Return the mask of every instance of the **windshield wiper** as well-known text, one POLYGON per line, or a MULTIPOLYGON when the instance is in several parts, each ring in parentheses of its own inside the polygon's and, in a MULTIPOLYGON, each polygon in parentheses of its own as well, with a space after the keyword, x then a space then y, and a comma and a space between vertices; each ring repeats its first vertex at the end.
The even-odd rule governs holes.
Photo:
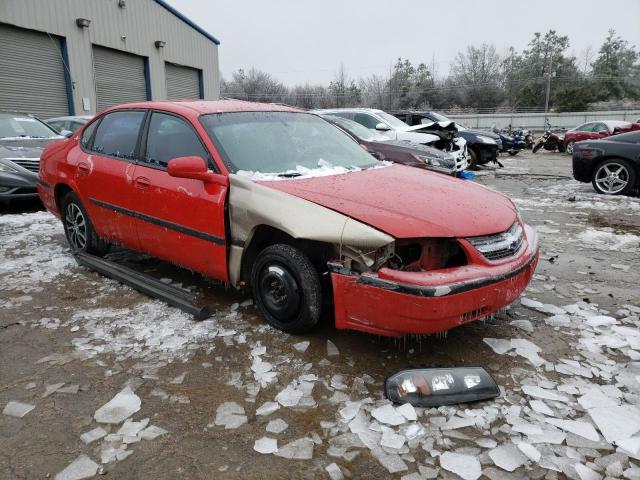
POLYGON ((302 175, 300 172, 282 172, 284 173, 280 173, 276 176, 280 177, 285 178, 291 178, 298 177, 302 175))

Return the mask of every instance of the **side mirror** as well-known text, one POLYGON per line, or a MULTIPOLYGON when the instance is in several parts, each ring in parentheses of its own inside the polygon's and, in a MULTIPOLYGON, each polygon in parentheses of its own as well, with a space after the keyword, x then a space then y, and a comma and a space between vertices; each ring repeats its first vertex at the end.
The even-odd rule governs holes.
POLYGON ((185 157, 180 157, 170 160, 168 164, 167 171, 170 176, 178 178, 185 178, 203 181, 205 183, 210 183, 222 186, 228 186, 228 178, 223 175, 217 174, 209 170, 206 162, 202 157, 196 156, 189 156, 185 157))
POLYGON ((70 138, 73 134, 73 132, 69 130, 63 129, 60 133, 60 135, 64 136, 66 138, 70 138))
POLYGON ((380 122, 382 123, 378 123, 375 127, 375 130, 382 131, 389 131, 390 129, 390 127, 384 123, 380 122))

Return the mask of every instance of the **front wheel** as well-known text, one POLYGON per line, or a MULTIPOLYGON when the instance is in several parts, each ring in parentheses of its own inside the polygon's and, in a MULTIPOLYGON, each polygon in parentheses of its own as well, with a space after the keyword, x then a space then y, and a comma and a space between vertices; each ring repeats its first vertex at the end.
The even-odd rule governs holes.
POLYGON ((594 171, 592 179, 592 184, 597 193, 610 195, 626 195, 635 186, 636 180, 636 173, 632 165, 626 160, 613 158, 606 160, 599 165, 594 171))
POLYGON ((469 162, 468 169, 471 170, 477 170, 478 168, 478 155, 474 149, 469 147, 468 151, 469 157, 469 162))
POLYGON ((95 231, 87 213, 78 196, 73 191, 66 194, 61 203, 62 218, 66 237, 71 248, 74 253, 81 252, 101 256, 105 255, 110 250, 110 244, 99 237, 95 231))
POLYGON ((539 142, 533 147, 532 152, 532 153, 536 153, 541 147, 542 149, 543 143, 541 142, 539 142))
POLYGON ((317 271, 307 256, 301 250, 286 244, 275 244, 266 248, 259 253, 253 266, 251 276, 251 284, 256 304, 271 325, 286 332, 295 334, 309 331, 318 323, 321 314, 322 298, 321 282, 317 271))
MULTIPOLYGON (((566 145, 566 146, 565 150, 567 154, 572 155, 574 150, 574 146, 575 142, 571 141, 566 145)), ((559 147, 559 151, 563 151, 560 149, 559 147)))

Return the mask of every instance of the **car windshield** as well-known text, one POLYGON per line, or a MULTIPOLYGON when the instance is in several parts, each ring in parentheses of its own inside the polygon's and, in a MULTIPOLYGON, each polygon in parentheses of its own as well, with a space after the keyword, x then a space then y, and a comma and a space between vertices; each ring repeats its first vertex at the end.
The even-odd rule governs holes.
POLYGON ((0 139, 19 139, 42 138, 58 138, 59 134, 45 124, 30 116, 15 114, 0 113, 0 139))
POLYGON ((405 130, 409 128, 409 125, 394 116, 389 114, 385 112, 375 112, 377 116, 381 118, 394 129, 399 130, 405 130))
POLYGON ((332 123, 336 124, 356 137, 365 141, 387 141, 392 139, 392 137, 368 128, 354 121, 340 117, 330 116, 329 118, 332 123))
POLYGON ((293 177, 307 177, 345 173, 349 171, 381 166, 382 164, 370 155, 346 134, 316 115, 290 112, 235 112, 201 115, 200 121, 215 144, 231 172, 258 179, 271 179, 293 177))
POLYGON ((430 115, 431 116, 436 120, 434 121, 440 121, 438 122, 444 121, 446 122, 451 121, 451 120, 443 115, 439 114, 435 112, 431 112, 430 115))

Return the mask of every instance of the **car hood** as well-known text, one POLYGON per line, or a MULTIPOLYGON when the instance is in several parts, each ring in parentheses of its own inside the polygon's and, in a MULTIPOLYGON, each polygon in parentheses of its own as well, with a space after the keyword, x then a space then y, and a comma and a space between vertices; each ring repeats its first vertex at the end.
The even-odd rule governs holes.
POLYGON ((491 138, 495 140, 496 140, 500 139, 499 135, 496 134, 492 132, 482 130, 470 129, 465 129, 463 130, 459 130, 459 135, 463 137, 464 138, 466 133, 467 134, 468 134, 476 136, 483 136, 491 138))
POLYGON ((42 152, 47 145, 53 141, 61 140, 63 138, 56 138, 52 139, 18 139, 6 140, 0 139, 0 159, 5 158, 40 158, 42 152))
POLYGON ((445 237, 464 237, 489 235, 507 230, 517 218, 517 213, 513 204, 507 197, 480 185, 433 172, 400 165, 335 175, 303 179, 291 179, 275 181, 259 181, 263 185, 302 198, 353 218, 398 238, 445 237))
POLYGON ((377 144, 386 145, 393 148, 394 150, 399 151, 434 157, 440 159, 454 159, 451 155, 444 151, 426 145, 418 144, 405 140, 387 140, 383 141, 371 141, 370 144, 377 144))
POLYGON ((454 121, 442 121, 440 122, 432 122, 424 124, 414 125, 404 130, 409 131, 415 132, 422 131, 458 131, 454 121))

